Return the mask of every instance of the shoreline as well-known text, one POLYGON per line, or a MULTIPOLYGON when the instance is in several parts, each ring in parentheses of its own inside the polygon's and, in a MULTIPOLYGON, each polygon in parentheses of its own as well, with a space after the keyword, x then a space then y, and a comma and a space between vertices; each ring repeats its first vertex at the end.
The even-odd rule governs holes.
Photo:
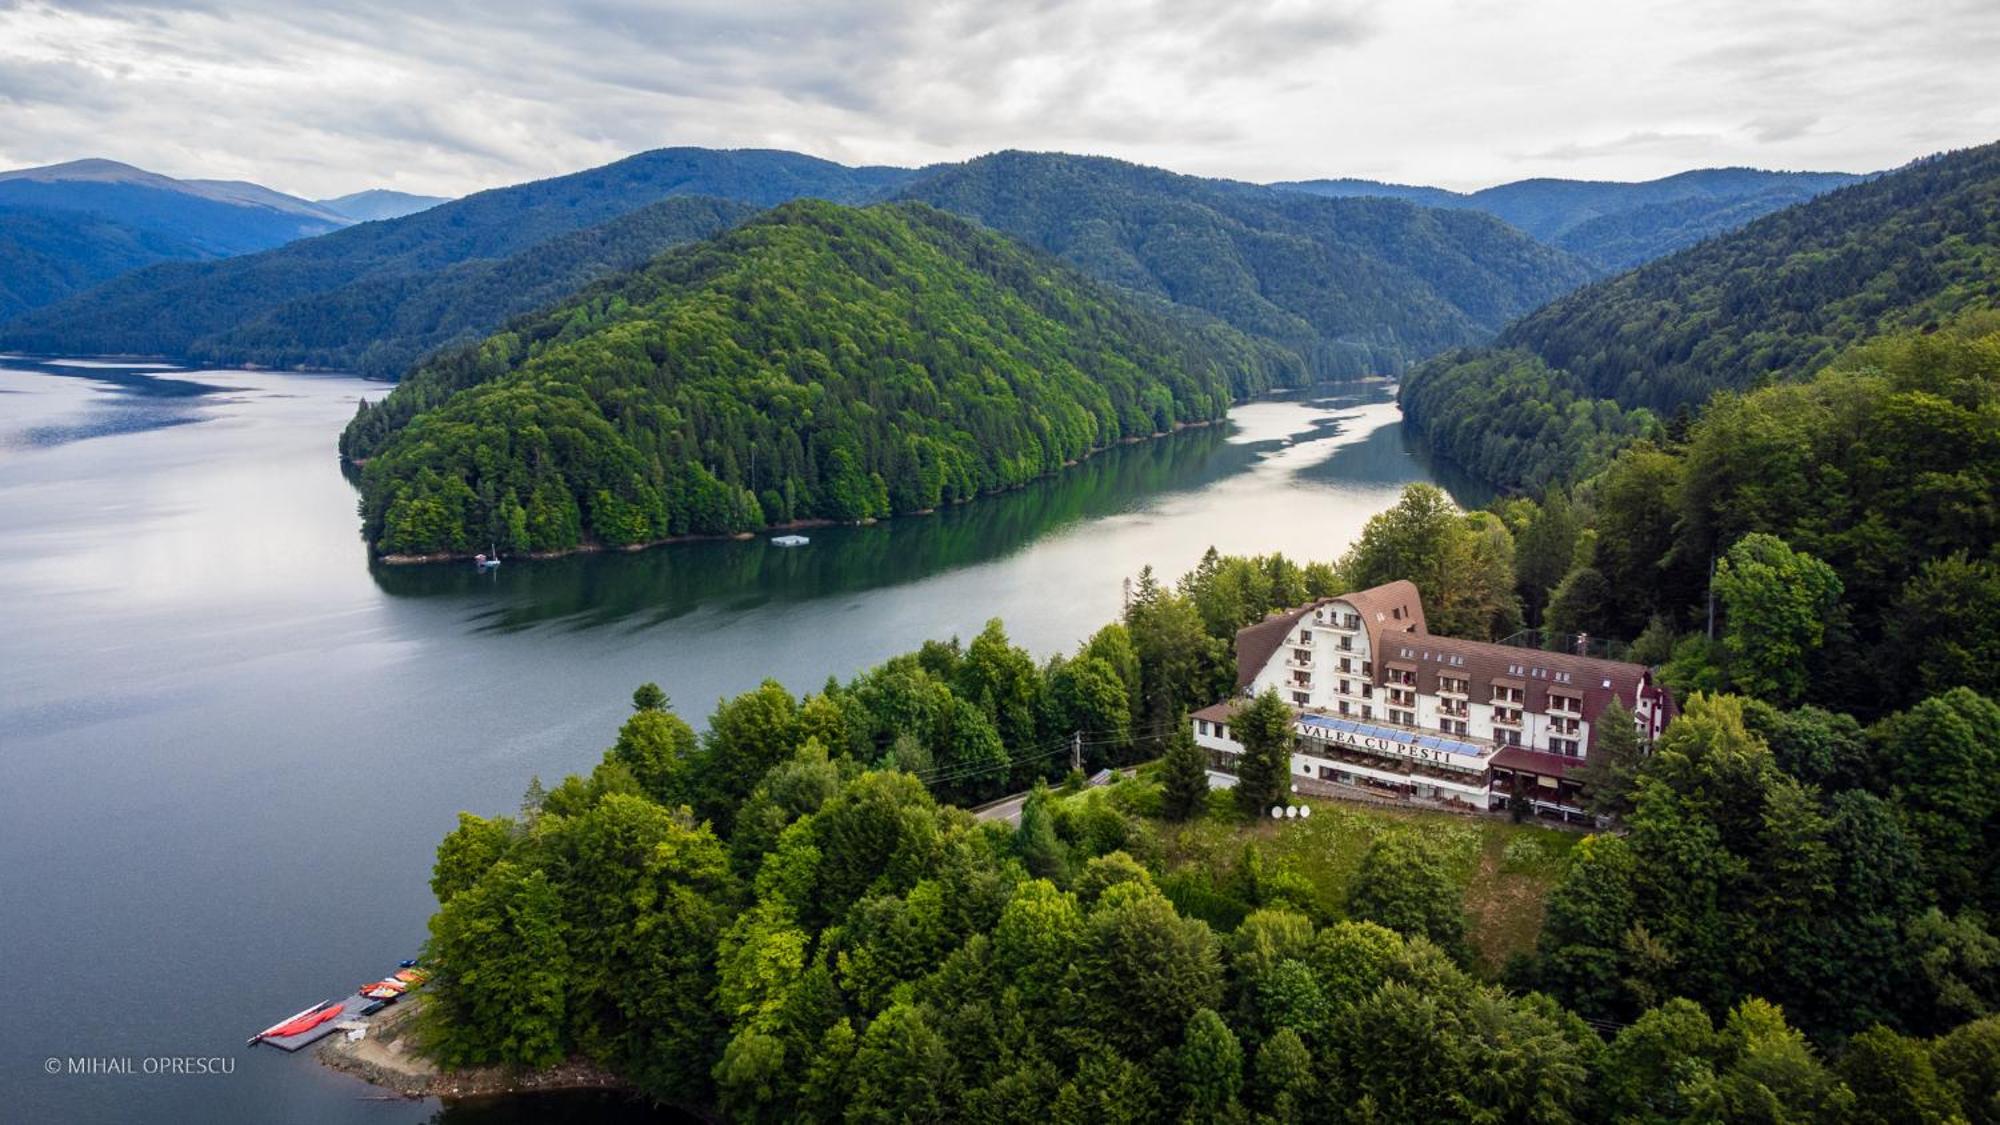
POLYGON ((425 998, 419 995, 406 999, 369 1022, 366 1037, 350 1043, 342 1033, 331 1036, 311 1048, 317 1063, 403 1098, 417 1100, 433 1097, 448 1100, 569 1091, 603 1091, 633 1093, 632 1088, 612 1073, 584 1060, 572 1060, 542 1070, 518 1071, 496 1066, 446 1072, 411 1049, 411 1025, 425 998))
MULTIPOLYGON (((940 508, 932 507, 851 522, 820 518, 796 520, 743 532, 673 536, 615 547, 590 542, 556 551, 524 551, 507 557, 534 560, 550 560, 578 555, 611 552, 636 552, 673 544, 730 540, 752 540, 760 536, 836 526, 867 526, 887 521, 935 514, 940 508)), ((1114 448, 1136 445, 1168 438, 1186 431, 1211 427, 1227 421, 1227 415, 1221 418, 1178 423, 1170 430, 1120 439, 1116 443, 1088 451, 1082 458, 1066 461, 1054 470, 1017 485, 985 491, 939 507, 956 507, 1017 490, 1060 476, 1063 472, 1114 448)), ((471 561, 477 556, 473 553, 440 552, 421 554, 372 554, 371 561, 388 566, 402 566, 471 561)), ((361 462, 349 460, 345 463, 358 466, 361 462)))

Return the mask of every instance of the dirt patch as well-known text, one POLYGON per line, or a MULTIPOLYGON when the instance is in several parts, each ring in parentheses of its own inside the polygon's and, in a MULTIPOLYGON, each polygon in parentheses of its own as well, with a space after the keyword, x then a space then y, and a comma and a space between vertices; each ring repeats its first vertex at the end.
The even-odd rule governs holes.
POLYGON ((497 1066, 446 1072, 416 1051, 413 1027, 424 998, 416 995, 370 1020, 365 1037, 351 1043, 342 1032, 323 1041, 315 1050, 320 1063, 409 1098, 469 1098, 534 1091, 603 1089, 625 1090, 627 1085, 611 1073, 583 1060, 574 1060, 549 1068, 524 1072, 497 1066))

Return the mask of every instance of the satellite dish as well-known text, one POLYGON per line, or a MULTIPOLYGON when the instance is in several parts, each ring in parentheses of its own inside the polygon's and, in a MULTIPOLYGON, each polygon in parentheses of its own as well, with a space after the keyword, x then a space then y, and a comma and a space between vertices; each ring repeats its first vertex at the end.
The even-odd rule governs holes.
POLYGON ((1270 815, 1275 819, 1282 819, 1284 816, 1284 806, 1273 805, 1270 811, 1270 815))

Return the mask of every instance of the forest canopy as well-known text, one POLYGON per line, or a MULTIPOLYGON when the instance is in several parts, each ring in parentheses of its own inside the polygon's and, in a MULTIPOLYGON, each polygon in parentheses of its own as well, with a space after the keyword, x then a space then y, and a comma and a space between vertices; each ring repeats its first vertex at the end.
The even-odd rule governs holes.
POLYGON ((602 283, 479 344, 433 359, 379 404, 364 406, 341 439, 346 456, 364 461, 362 511, 368 539, 384 552, 557 551, 589 545, 626 546, 687 534, 725 534, 801 520, 860 520, 928 509, 1041 477, 1113 443, 1220 418, 1235 399, 1304 378, 1296 356, 1215 323, 1143 307, 1016 243, 919 204, 880 205, 860 210, 802 201, 780 207, 710 241, 666 253, 645 268, 602 283))

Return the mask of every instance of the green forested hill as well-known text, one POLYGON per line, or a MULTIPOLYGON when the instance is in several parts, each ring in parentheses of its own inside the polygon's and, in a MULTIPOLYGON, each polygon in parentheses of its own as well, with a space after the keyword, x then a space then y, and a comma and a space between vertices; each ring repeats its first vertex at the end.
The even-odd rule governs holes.
POLYGON ((1436 358, 1408 375, 1401 395, 1409 418, 1434 446, 1493 484, 1525 488, 1580 476, 1625 438, 1697 409, 1715 392, 1805 377, 1863 339, 1901 328, 1935 324, 1961 311, 2000 304, 2000 144, 1931 158, 1761 219, 1740 230, 1565 296, 1505 329, 1492 351, 1464 351, 1436 358))
POLYGON ((432 351, 482 338, 509 318, 564 300, 599 278, 640 266, 666 248, 711 236, 756 212, 750 205, 702 196, 675 196, 587 229, 552 237, 507 257, 468 260, 438 271, 370 277, 268 309, 211 341, 214 358, 242 362, 339 367, 374 376, 398 376, 432 351))
POLYGON ((1426 209, 1398 200, 1326 198, 1232 182, 1190 177, 1110 159, 1045 153, 1003 152, 936 171, 904 188, 903 195, 969 217, 1060 257, 1100 280, 1204 311, 1245 332, 1281 342, 1307 357, 1316 374, 1339 377, 1389 371, 1443 348, 1481 342, 1508 320, 1583 282, 1588 267, 1480 213, 1426 209))
MULTIPOLYGON (((389 314, 378 293, 385 287, 431 284, 437 274, 468 262, 508 259, 553 238, 596 227, 673 196, 704 195, 764 207, 803 195, 858 203, 880 198, 915 173, 903 169, 850 167, 790 152, 677 148, 652 151, 572 175, 486 191, 397 219, 366 223, 264 252, 218 262, 170 263, 136 271, 0 326, 0 346, 35 352, 165 354, 200 362, 341 366, 368 352, 389 314)), ((512 308, 493 311, 480 329, 495 326, 512 308)), ((399 339, 386 344, 405 353, 417 344, 399 339)))
POLYGON ((390 553, 464 553, 491 543, 505 551, 630 545, 686 533, 723 533, 808 517, 853 520, 923 509, 1028 481, 1113 442, 1220 416, 1235 397, 1304 376, 1294 355, 1219 326, 1150 312, 1015 244, 927 207, 905 204, 859 209, 805 201, 780 207, 707 242, 677 249, 471 347, 432 360, 348 427, 342 451, 365 462, 362 506, 368 539, 390 553))
POLYGON ((1761 219, 1746 228, 1563 297, 1506 329, 1500 344, 1522 347, 1581 378, 1594 394, 1630 405, 1669 410, 1683 403, 1698 404, 1716 389, 1810 374, 1846 347, 1877 333, 1938 318, 1964 306, 2000 297, 2000 143, 1938 156, 1761 219))

